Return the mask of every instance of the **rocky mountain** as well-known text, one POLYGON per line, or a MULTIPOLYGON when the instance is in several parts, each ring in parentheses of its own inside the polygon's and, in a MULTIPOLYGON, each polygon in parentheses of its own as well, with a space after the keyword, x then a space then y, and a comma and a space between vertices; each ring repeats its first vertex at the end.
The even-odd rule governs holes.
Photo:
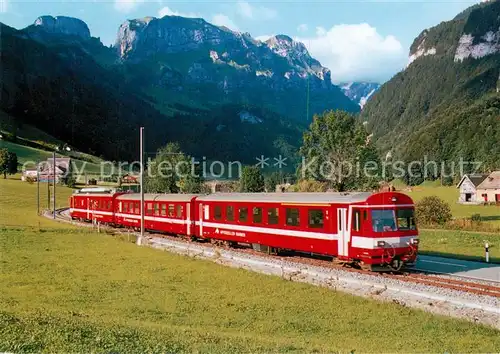
POLYGON ((380 84, 376 83, 362 82, 352 82, 348 83, 341 83, 340 87, 343 93, 353 101, 359 105, 362 109, 375 92, 380 88, 380 84))
MULTIPOLYGON (((204 98, 182 101, 183 90, 191 90, 188 85, 182 86, 177 96, 170 97, 167 90, 162 90, 161 86, 141 86, 135 84, 145 66, 142 62, 134 63, 117 55, 116 48, 105 47, 98 38, 88 37, 88 28, 76 19, 41 17, 30 27, 19 30, 0 24, 2 52, 0 109, 14 117, 19 125, 28 124, 35 126, 82 151, 117 160, 131 160, 137 157, 137 128, 143 126, 147 129, 147 151, 153 151, 170 141, 178 141, 186 152, 199 157, 204 156, 208 159, 237 160, 248 163, 255 163, 255 156, 293 155, 305 126, 266 107, 260 107, 251 102, 211 101, 204 98)), ((169 86, 179 73, 165 66, 164 72, 173 74, 161 77, 169 86)))
POLYGON ((492 168, 500 168, 500 81, 500 0, 483 3, 473 6, 451 20, 424 31, 416 38, 410 49, 408 67, 382 86, 375 96, 364 107, 361 118, 368 122, 368 126, 379 146, 384 152, 393 151, 393 156, 409 160, 422 159, 424 155, 437 160, 457 160, 462 158, 468 161, 482 161, 492 168))
POLYGON ((344 96, 338 87, 332 84, 330 71, 309 55, 305 46, 284 35, 275 36, 264 42, 253 39, 248 33, 241 33, 213 25, 202 19, 185 18, 176 16, 166 16, 160 19, 151 17, 127 21, 120 26, 116 42, 114 47, 121 62, 131 80, 136 85, 151 93, 174 97, 180 101, 195 101, 207 108, 215 102, 251 103, 258 106, 269 107, 273 110, 298 121, 309 121, 312 115, 328 109, 343 109, 354 112, 360 109, 344 96))
POLYGON ((75 36, 81 37, 83 39, 91 39, 90 31, 86 23, 81 20, 74 18, 62 16, 58 16, 54 17, 50 16, 42 16, 37 18, 33 25, 33 26, 43 30, 45 32, 55 34, 59 34, 75 36))

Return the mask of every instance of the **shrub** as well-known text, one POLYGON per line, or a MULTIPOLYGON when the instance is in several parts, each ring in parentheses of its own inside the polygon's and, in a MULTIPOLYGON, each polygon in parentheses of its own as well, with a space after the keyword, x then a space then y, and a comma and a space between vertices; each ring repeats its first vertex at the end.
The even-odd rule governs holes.
POLYGON ((36 182, 36 177, 28 176, 25 179, 25 181, 29 183, 30 184, 32 184, 36 182))
POLYGON ((481 220, 481 215, 479 214, 474 214, 471 216, 471 220, 474 222, 481 222, 482 218, 481 220))
POLYGON ((416 204, 416 215, 417 221, 421 224, 428 225, 437 224, 441 225, 446 223, 452 219, 451 209, 448 203, 447 203, 438 197, 434 196, 430 196, 424 198, 416 204))
POLYGON ((450 186, 454 185, 454 182, 453 177, 449 176, 442 178, 442 185, 445 186, 450 186))
POLYGON ((263 192, 265 188, 264 178, 259 168, 255 166, 245 166, 242 170, 242 174, 240 180, 240 187, 242 192, 263 192))

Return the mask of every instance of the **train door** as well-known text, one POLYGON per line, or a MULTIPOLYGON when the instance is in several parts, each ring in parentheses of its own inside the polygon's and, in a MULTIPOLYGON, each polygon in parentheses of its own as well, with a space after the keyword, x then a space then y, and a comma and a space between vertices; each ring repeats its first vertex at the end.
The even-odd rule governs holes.
POLYGON ((186 215, 185 220, 186 218, 186 235, 191 236, 191 203, 186 203, 186 207, 185 211, 186 215))
POLYGON ((204 207, 202 203, 200 203, 199 206, 199 218, 198 216, 199 224, 199 236, 202 237, 203 237, 203 220, 204 216, 203 209, 204 207))
POLYGON ((348 256, 349 232, 347 222, 347 208, 337 208, 337 219, 338 237, 339 235, 338 242, 338 256, 348 256))

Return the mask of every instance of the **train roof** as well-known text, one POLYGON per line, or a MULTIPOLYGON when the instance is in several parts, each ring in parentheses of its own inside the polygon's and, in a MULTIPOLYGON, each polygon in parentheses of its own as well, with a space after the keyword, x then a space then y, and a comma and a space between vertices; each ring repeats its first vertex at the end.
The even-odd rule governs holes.
POLYGON ((366 192, 334 193, 303 193, 297 192, 295 193, 219 193, 202 196, 197 198, 197 200, 204 201, 222 201, 245 202, 258 202, 281 203, 307 203, 311 204, 334 203, 357 203, 366 201, 374 193, 366 192))
MULTIPOLYGON (((192 200, 192 198, 201 196, 201 194, 159 194, 148 193, 144 194, 144 201, 150 201, 183 202, 188 202, 192 200)), ((118 196, 116 199, 121 200, 140 201, 141 198, 139 193, 129 193, 118 196)))

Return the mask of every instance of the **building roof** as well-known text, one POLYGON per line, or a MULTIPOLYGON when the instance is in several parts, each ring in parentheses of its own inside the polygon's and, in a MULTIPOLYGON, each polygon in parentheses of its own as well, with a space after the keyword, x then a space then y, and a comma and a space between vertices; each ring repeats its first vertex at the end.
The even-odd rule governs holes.
POLYGON ((355 192, 351 193, 217 193, 199 197, 198 200, 203 201, 222 201, 245 202, 258 202, 281 203, 308 203, 312 204, 333 203, 354 203, 367 201, 365 200, 374 193, 366 192, 355 192))
MULTIPOLYGON (((202 196, 199 194, 148 194, 150 193, 144 195, 144 201, 155 201, 176 202, 189 202, 192 198, 202 196)), ((129 193, 118 196, 116 199, 119 200, 136 201, 140 201, 140 193, 129 193)))
POLYGON ((486 177, 477 187, 479 189, 500 189, 500 171, 495 171, 486 177))
MULTIPOLYGON (((55 164, 56 166, 56 173, 59 174, 66 174, 69 170, 71 166, 71 158, 56 158, 55 164)), ((39 164, 40 172, 43 173, 53 173, 53 165, 54 163, 53 158, 47 158, 47 160, 42 162, 39 164)))
POLYGON ((472 174, 468 175, 464 175, 457 186, 457 188, 461 188, 460 187, 466 179, 470 180, 473 185, 477 188, 488 176, 488 174, 472 174))

